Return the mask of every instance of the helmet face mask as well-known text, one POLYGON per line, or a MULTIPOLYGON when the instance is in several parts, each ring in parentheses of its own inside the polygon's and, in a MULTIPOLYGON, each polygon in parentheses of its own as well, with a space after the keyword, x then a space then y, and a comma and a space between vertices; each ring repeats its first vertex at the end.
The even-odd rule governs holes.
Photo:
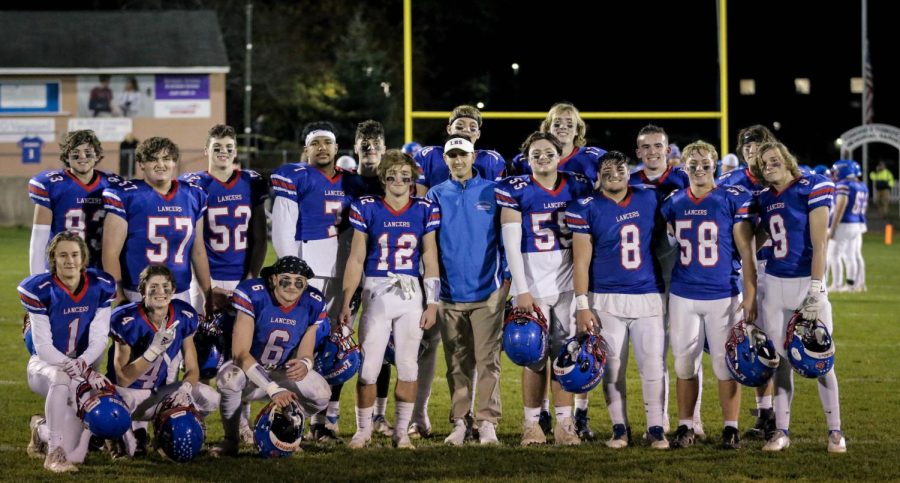
POLYGON ((764 385, 772 377, 780 362, 780 357, 776 352, 774 344, 763 330, 751 323, 742 320, 732 327, 729 337, 726 342, 726 349, 725 353, 726 365, 733 378, 741 384, 752 387, 758 387, 764 385))
POLYGON ((788 354, 788 358, 795 372, 807 378, 817 378, 825 375, 833 368, 835 350, 833 341, 827 328, 821 320, 812 321, 803 319, 799 311, 797 310, 788 325, 785 341, 785 349, 788 354))
POLYGON ((575 335, 566 342, 553 362, 553 372, 556 379, 565 391, 575 393, 587 393, 600 383, 605 373, 607 356, 606 342, 600 335, 590 334, 575 335))
POLYGON ((321 349, 317 351, 314 363, 314 370, 323 376, 330 385, 335 385, 344 383, 355 375, 361 367, 363 362, 363 353, 361 348, 352 337, 352 333, 345 335, 339 331, 333 332, 324 339, 321 349))
POLYGON ((254 440, 261 457, 265 458, 288 457, 298 450, 301 439, 305 419, 301 409, 297 403, 292 401, 289 405, 283 408, 278 408, 272 401, 262 409, 257 417, 254 432, 254 440))
POLYGON ((536 305, 534 315, 514 309, 509 313, 504 322, 502 341, 503 350, 512 362, 520 366, 531 366, 542 363, 546 359, 549 345, 548 332, 548 325, 544 316, 540 309, 536 305))

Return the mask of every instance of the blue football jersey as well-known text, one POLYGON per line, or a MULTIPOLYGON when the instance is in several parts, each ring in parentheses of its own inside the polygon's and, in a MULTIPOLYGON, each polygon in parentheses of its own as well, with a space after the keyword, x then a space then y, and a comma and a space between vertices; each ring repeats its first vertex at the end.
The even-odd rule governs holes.
POLYGON ((265 280, 258 278, 243 281, 234 290, 232 298, 233 307, 251 317, 255 324, 250 353, 259 363, 268 369, 280 368, 291 357, 309 328, 328 320, 321 291, 309 286, 295 304, 289 307, 281 307, 267 289, 265 280))
MULTIPOLYGON (((170 327, 178 320, 175 338, 165 352, 157 358, 147 370, 127 387, 134 389, 156 389, 166 384, 169 365, 181 350, 184 339, 192 336, 196 333, 200 317, 190 305, 180 300, 173 299, 170 304, 166 328, 170 327)), ((110 323, 110 333, 116 341, 125 343, 131 348, 130 361, 134 361, 143 355, 150 345, 157 331, 156 327, 148 318, 140 301, 117 307, 112 313, 110 323)), ((107 376, 115 385, 116 381, 114 359, 115 351, 111 349, 107 367, 107 376)))
MULTIPOLYGON (((442 146, 430 146, 422 149, 414 155, 414 159, 418 166, 419 172, 417 183, 429 188, 437 185, 451 178, 449 169, 443 158, 444 150, 442 146)), ((488 180, 501 180, 505 175, 506 166, 504 158, 494 150, 476 150, 473 168, 484 178, 488 180)))
POLYGON ((868 200, 868 189, 865 184, 859 181, 846 179, 838 181, 835 185, 835 196, 840 196, 842 195, 847 197, 847 204, 842 217, 839 223, 866 223, 866 212, 868 200))
POLYGON ((593 247, 589 278, 590 291, 594 293, 633 294, 664 293, 664 285, 656 260, 652 252, 652 243, 659 202, 655 190, 629 186, 626 196, 619 204, 600 193, 570 204, 566 213, 566 222, 573 232, 591 235, 593 247))
POLYGON ((84 184, 68 170, 44 171, 30 180, 28 188, 29 197, 34 203, 45 207, 52 212, 50 239, 62 231, 76 231, 82 234, 88 246, 91 267, 101 267, 102 227, 106 212, 104 208, 103 191, 110 186, 117 186, 123 182, 122 178, 96 170, 93 181, 89 184, 84 184))
POLYGON ((745 189, 739 186, 723 187, 719 186, 701 198, 696 198, 689 189, 674 191, 663 204, 661 211, 662 216, 675 229, 675 236, 680 247, 680 253, 673 270, 670 287, 670 292, 681 297, 694 300, 713 300, 731 297, 740 293, 742 288, 740 275, 741 261, 733 237, 733 225, 740 222, 749 222, 752 195, 745 189))
POLYGON ((346 222, 346 217, 351 199, 356 197, 364 190, 365 184, 359 175, 337 168, 333 178, 327 177, 321 170, 306 164, 286 164, 274 172, 271 177, 273 196, 285 198, 299 205, 295 240, 302 241, 326 239, 337 236, 342 227, 346 222))
MULTIPOLYGON (((576 148, 567 157, 560 159, 558 170, 581 174, 592 182, 596 181, 599 167, 598 162, 600 157, 608 151, 598 147, 585 146, 576 148)), ((513 158, 512 163, 513 167, 517 175, 527 174, 531 174, 532 171, 527 159, 523 154, 519 153, 513 158)))
POLYGON ((395 212, 381 197, 365 196, 351 203, 350 222, 354 229, 367 234, 367 252, 364 268, 364 275, 371 277, 386 277, 388 273, 403 274, 418 278, 420 274, 420 255, 422 247, 421 240, 426 234, 436 230, 440 225, 440 213, 438 205, 425 198, 411 197, 406 206, 395 212))
POLYGON ((770 186, 759 193, 757 210, 762 225, 767 231, 772 242, 771 254, 766 265, 766 273, 783 278, 809 277, 811 273, 812 247, 809 222, 809 213, 815 209, 824 206, 830 210, 833 202, 834 182, 817 173, 797 178, 781 192, 777 192, 770 186))
POLYGON ((173 272, 177 292, 188 290, 192 278, 191 251, 195 240, 194 231, 197 221, 206 214, 206 194, 199 187, 174 180, 168 194, 161 194, 142 180, 132 180, 114 189, 110 188, 104 191, 104 204, 108 214, 122 217, 128 224, 128 231, 120 258, 122 270, 122 284, 125 289, 137 291, 141 271, 150 264, 164 264, 173 272))
POLYGON ((53 345, 59 352, 71 358, 76 357, 84 352, 89 344, 89 330, 90 324, 99 309, 110 307, 116 295, 116 286, 112 277, 107 273, 93 269, 89 269, 83 274, 80 286, 76 293, 72 293, 56 276, 49 273, 38 274, 27 278, 18 286, 19 297, 26 311, 31 314, 46 315, 49 319, 53 345))
POLYGON ((557 189, 549 190, 537 183, 531 175, 524 175, 506 178, 499 183, 495 189, 496 200, 499 205, 520 212, 522 216, 522 244, 520 248, 522 253, 554 251, 571 248, 572 235, 565 221, 566 208, 570 202, 589 195, 593 189, 591 181, 581 174, 560 172, 557 189))
POLYGON ((733 170, 718 177, 716 184, 720 186, 741 186, 747 190, 755 197, 765 186, 762 182, 753 176, 749 168, 744 167, 733 170))
POLYGON ((248 233, 252 211, 266 200, 268 188, 265 180, 253 170, 235 170, 228 182, 222 182, 207 172, 188 173, 181 177, 182 181, 201 187, 207 194, 207 204, 204 231, 205 245, 209 260, 211 278, 215 280, 243 280, 246 271, 248 240, 248 233))
POLYGON ((634 172, 630 175, 629 185, 657 189, 663 199, 673 191, 677 189, 684 189, 690 185, 687 173, 680 168, 675 166, 669 166, 660 176, 652 180, 647 177, 644 168, 634 172))

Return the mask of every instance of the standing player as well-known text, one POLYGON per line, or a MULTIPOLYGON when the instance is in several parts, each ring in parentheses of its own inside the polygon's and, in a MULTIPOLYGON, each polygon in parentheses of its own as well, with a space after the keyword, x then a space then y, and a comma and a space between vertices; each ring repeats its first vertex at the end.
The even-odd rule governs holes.
MULTIPOLYGON (((322 292, 330 320, 338 320, 340 313, 340 301, 341 279, 349 250, 349 241, 352 230, 348 229, 347 217, 350 200, 363 191, 362 178, 335 166, 335 157, 338 148, 334 126, 328 122, 313 122, 304 128, 306 164, 287 164, 278 169, 271 177, 274 196, 272 219, 272 243, 278 257, 297 256, 307 262, 316 276, 309 284, 322 292)), ((337 442, 339 407, 338 402, 340 387, 333 389, 334 402, 328 406, 327 413, 313 417, 312 428, 316 440, 337 442)))
POLYGON ((221 395, 220 408, 225 436, 223 442, 213 449, 213 455, 237 456, 239 439, 239 408, 242 403, 268 398, 280 407, 285 407, 293 400, 299 402, 305 416, 309 417, 322 411, 327 405, 331 390, 324 378, 312 369, 314 348, 317 328, 327 319, 324 301, 321 292, 308 284, 314 273, 304 261, 294 256, 280 257, 275 264, 262 270, 261 278, 249 279, 240 283, 233 293, 233 304, 237 312, 232 338, 232 360, 225 363, 217 374, 217 387, 221 395))
POLYGON ((91 433, 83 429, 72 401, 76 399, 75 390, 81 381, 88 381, 93 387, 102 387, 108 384, 107 379, 90 368, 103 353, 108 340, 111 301, 115 298, 115 284, 109 274, 88 268, 89 252, 81 233, 64 231, 55 236, 47 249, 50 271, 28 277, 18 287, 19 295, 30 321, 36 354, 31 357, 27 365, 28 383, 33 392, 46 398, 45 405, 46 419, 34 415, 31 422, 32 436, 27 449, 30 457, 42 457, 46 453, 45 468, 53 472, 78 471, 73 463, 83 463, 91 433))
POLYGON ((397 150, 387 151, 378 168, 379 177, 385 185, 385 197, 364 196, 352 203, 350 220, 355 229, 350 256, 344 276, 341 323, 348 326, 352 324, 349 302, 360 283, 360 274, 365 273, 362 297, 366 306, 360 324, 360 342, 365 356, 357 384, 357 430, 350 443, 351 448, 362 448, 371 440, 373 407, 375 403, 375 383, 381 368, 388 341, 393 331, 398 379, 395 390, 396 424, 393 439, 395 446, 402 448, 414 448, 407 433, 416 398, 418 367, 417 358, 423 331, 432 327, 436 320, 440 283, 434 230, 440 225, 440 211, 430 201, 411 196, 417 166, 410 156, 397 150), (424 281, 420 277, 420 257, 424 266, 424 281), (424 286, 424 295, 420 287, 420 280, 424 286), (427 308, 422 312, 423 302, 427 308))
MULTIPOLYGON (((539 423, 542 399, 546 393, 547 359, 554 359, 567 339, 574 334, 574 313, 572 279, 571 233, 565 223, 565 211, 568 204, 592 191, 592 183, 583 175, 558 171, 563 144, 551 133, 537 132, 530 135, 522 146, 522 154, 527 157, 532 174, 506 178, 495 189, 497 202, 501 207, 501 223, 506 256, 512 279, 512 291, 517 309, 531 313, 537 306, 549 321, 550 349, 545 359, 534 366, 524 368, 522 377, 524 412, 522 446, 547 442, 539 423)), ((555 378, 551 383, 554 396, 557 421, 554 433, 555 443, 559 445, 575 445, 580 443, 572 416, 573 395, 563 390, 555 378)))
POLYGON ((735 449, 739 447, 738 420, 740 393, 738 383, 731 377, 725 362, 725 343, 733 326, 738 322, 742 310, 746 321, 753 322, 756 310, 756 268, 752 245, 753 228, 748 216, 752 195, 742 187, 717 187, 714 176, 718 156, 714 146, 702 141, 697 141, 684 148, 682 160, 690 178, 690 187, 676 191, 664 202, 661 212, 668 225, 669 238, 678 244, 680 252, 672 274, 668 305, 670 342, 675 361, 679 424, 672 443, 673 447, 685 447, 694 444, 693 418, 699 387, 698 375, 705 339, 708 344, 715 374, 718 379, 719 397, 724 423, 722 441, 724 448, 735 449), (741 266, 743 270, 744 299, 741 299, 741 266))
POLYGON ((612 448, 625 448, 631 441, 626 409, 626 366, 628 358, 628 337, 632 339, 642 384, 649 439, 653 448, 664 449, 670 447, 663 430, 664 416, 663 406, 665 361, 664 357, 665 335, 663 297, 664 285, 651 249, 658 211, 657 193, 653 190, 628 186, 627 157, 619 151, 610 151, 600 158, 599 192, 569 205, 565 221, 573 232, 575 298, 577 330, 582 333, 598 330, 608 345, 607 362, 604 383, 607 405, 613 425, 613 435, 606 445, 612 448))
MULTIPOLYGON (((784 342, 788 323, 799 306, 805 320, 821 320, 833 335, 832 313, 823 278, 825 273, 828 221, 835 185, 823 176, 815 174, 801 175, 796 160, 782 143, 761 144, 753 170, 756 177, 764 180, 768 187, 759 194, 758 209, 761 222, 773 242, 772 253, 766 265, 766 274, 763 280, 765 296, 762 302, 765 329, 782 359, 775 375, 775 405, 776 431, 769 438, 763 449, 769 451, 780 451, 790 445, 789 431, 790 411, 793 395, 793 372, 786 354, 784 342)), ((837 376, 833 369, 818 379, 818 390, 829 432, 827 448, 829 452, 847 452, 841 426, 837 376)))
POLYGON ((167 138, 151 137, 140 144, 136 151, 136 158, 145 176, 145 180, 134 180, 104 191, 104 204, 108 215, 105 219, 103 233, 103 267, 121 284, 118 288, 118 300, 127 299, 133 302, 140 301, 142 297, 138 290, 139 276, 149 264, 163 264, 172 271, 175 285, 183 290, 173 297, 190 303, 189 287, 192 277, 192 267, 206 300, 210 300, 210 280, 208 259, 203 238, 203 218, 206 208, 206 196, 200 188, 174 179, 175 171, 180 155, 177 145, 167 138))
POLYGON ((124 438, 124 447, 117 450, 130 456, 146 454, 148 440, 147 425, 156 415, 163 401, 172 394, 183 406, 194 405, 203 418, 217 408, 219 396, 213 389, 199 382, 199 367, 193 339, 199 324, 199 315, 187 302, 172 298, 178 288, 174 273, 164 265, 149 265, 140 272, 138 290, 142 300, 116 307, 111 317, 110 332, 115 342, 107 366, 107 375, 114 384, 131 412, 133 432, 129 431, 124 438), (182 381, 176 381, 171 366, 177 364, 179 358, 183 360, 185 373, 182 381))
MULTIPOLYGON (((422 149, 415 154, 414 158, 418 166, 417 192, 418 196, 424 196, 428 189, 450 178, 450 171, 444 160, 444 151, 442 146, 429 146, 422 149)), ((467 105, 459 105, 452 111, 446 130, 449 135, 464 135, 474 144, 481 136, 482 119, 480 111, 475 107, 467 105)), ((478 171, 480 176, 489 180, 499 180, 505 176, 506 164, 502 156, 494 150, 477 150, 475 157, 474 168, 478 171)))
MULTIPOLYGON (((548 112, 540 127, 540 132, 554 134, 562 145, 562 153, 560 157, 559 170, 580 174, 588 178, 593 184, 597 178, 598 158, 607 151, 601 148, 585 146, 586 142, 585 136, 587 127, 578 110, 573 104, 566 102, 560 102, 553 105, 548 112)), ((515 174, 530 174, 532 170, 527 155, 519 153, 513 158, 512 163, 515 174)))
MULTIPOLYGON (((740 130, 737 137, 736 154, 746 167, 728 172, 718 178, 717 184, 723 186, 740 186, 748 190, 756 201, 760 191, 765 188, 763 181, 754 175, 752 168, 757 161, 756 153, 760 145, 767 142, 776 142, 774 135, 767 127, 760 125, 752 125, 740 130)), ((756 408, 750 411, 757 417, 754 427, 745 433, 745 437, 760 439, 767 439, 769 434, 775 430, 775 414, 773 408, 773 397, 774 387, 771 378, 768 383, 755 389, 756 397, 756 408)), ((763 242, 761 235, 762 230, 757 229, 757 274, 758 278, 757 305, 761 305, 765 287, 761 282, 765 272, 766 261, 771 251, 771 240, 763 242)), ((764 327, 764 314, 758 310, 756 326, 764 327)), ((754 225, 759 226, 754 215, 754 225)))
POLYGON ((47 269, 45 257, 48 240, 63 231, 76 231, 87 241, 92 267, 101 267, 100 255, 105 212, 103 208, 103 190, 110 186, 115 186, 122 182, 121 178, 95 169, 103 157, 102 145, 92 130, 80 130, 69 132, 60 147, 60 158, 65 166, 64 170, 44 171, 30 180, 28 188, 29 196, 35 204, 33 224, 29 255, 31 275, 42 273, 47 269))
POLYGON ((835 179, 836 196, 831 228, 829 232, 828 261, 828 270, 831 274, 831 284, 828 291, 832 292, 861 290, 856 282, 865 282, 859 279, 859 274, 864 272, 864 263, 861 256, 861 238, 865 230, 865 213, 868 197, 868 189, 856 176, 855 162, 850 160, 839 160, 834 165, 832 170, 835 179), (844 269, 846 267, 846 284, 844 269))
MULTIPOLYGON (((208 132, 204 153, 208 159, 208 171, 184 174, 181 178, 183 182, 198 186, 205 191, 207 202, 206 215, 204 219, 204 242, 209 261, 209 266, 212 286, 226 291, 230 294, 241 280, 257 277, 265 258, 267 246, 266 220, 264 206, 268 194, 265 180, 253 170, 241 170, 236 162, 236 134, 233 127, 219 124, 212 127, 208 132)), ((191 284, 191 294, 194 307, 203 307, 202 295, 196 283, 191 284)))

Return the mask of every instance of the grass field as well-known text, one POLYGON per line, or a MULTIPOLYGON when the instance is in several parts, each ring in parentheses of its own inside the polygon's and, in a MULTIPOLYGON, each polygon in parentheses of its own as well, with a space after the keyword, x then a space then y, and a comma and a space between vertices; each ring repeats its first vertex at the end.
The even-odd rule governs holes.
MULTIPOLYGON (((328 447, 304 446, 304 453, 283 461, 258 460, 246 447, 239 458, 219 460, 204 457, 185 465, 167 463, 156 456, 136 461, 110 461, 106 455, 93 452, 74 477, 123 481, 202 481, 391 480, 487 480, 526 481, 615 480, 900 480, 900 395, 897 384, 900 372, 900 245, 884 246, 877 232, 864 240, 869 293, 831 295, 835 313, 836 367, 840 383, 843 424, 848 444, 847 455, 826 454, 826 429, 814 382, 796 376, 791 433, 792 447, 778 455, 761 452, 761 441, 745 441, 738 452, 719 450, 716 444, 722 425, 711 368, 706 357, 703 415, 710 442, 684 450, 659 452, 639 442, 624 450, 610 450, 600 442, 562 449, 549 446, 523 449, 518 447, 522 415, 520 369, 504 358, 502 385, 504 416, 497 430, 503 447, 483 449, 474 443, 458 449, 445 447, 441 441, 451 429, 446 417, 450 406, 441 355, 430 412, 437 438, 419 443, 416 452, 392 450, 388 438, 376 439, 372 448, 353 452, 342 446, 328 447)), ((29 232, 24 229, 0 229, 0 369, 0 480, 32 481, 64 478, 45 472, 40 461, 25 455, 30 414, 43 412, 43 400, 28 389, 25 374, 27 355, 21 340, 21 310, 14 287, 27 273, 29 232)), ((637 369, 632 359, 629 365, 629 415, 637 437, 645 428, 637 369)), ((600 391, 591 396, 592 426, 602 440, 609 437, 610 424, 600 391)), ((353 383, 343 388, 341 433, 348 438, 355 428, 353 383)), ((742 431, 752 425, 753 392, 743 390, 742 431)), ((209 422, 208 442, 218 442, 223 435, 217 414, 209 422)), ((675 412, 674 385, 670 414, 675 412)))

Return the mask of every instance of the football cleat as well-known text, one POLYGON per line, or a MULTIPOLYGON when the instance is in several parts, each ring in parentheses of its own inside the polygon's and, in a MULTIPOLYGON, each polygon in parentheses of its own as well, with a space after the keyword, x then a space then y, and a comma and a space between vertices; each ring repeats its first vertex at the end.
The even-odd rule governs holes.
POLYGON ((209 455, 214 458, 219 458, 225 456, 230 457, 234 457, 238 456, 239 450, 239 442, 228 440, 226 439, 210 448, 209 455))
POLYGON ((415 449, 415 447, 412 443, 408 434, 404 434, 401 430, 401 432, 396 432, 392 438, 393 446, 400 449, 415 449))
POLYGON ((455 420, 453 429, 449 435, 444 439, 444 443, 451 446, 460 446, 464 444, 468 427, 463 419, 455 420))
POLYGON ((737 428, 730 426, 725 426, 722 432, 722 447, 725 449, 735 449, 735 450, 740 448, 740 441, 739 432, 737 428))
POLYGON ((704 430, 702 421, 696 418, 693 422, 693 429, 696 441, 701 441, 706 439, 706 435, 704 430))
POLYGON ((595 435, 589 425, 588 409, 576 409, 575 412, 574 417, 576 432, 582 440, 591 441, 595 439, 595 435))
POLYGON ((571 446, 578 445, 582 442, 577 433, 573 418, 569 417, 565 417, 563 418, 558 418, 554 431, 554 444, 558 446, 571 446))
POLYGON ((606 446, 615 449, 621 449, 627 447, 631 442, 631 428, 623 424, 614 424, 612 430, 613 433, 611 439, 606 442, 606 446))
POLYGON ((77 472, 78 468, 68 460, 64 450, 62 447, 56 447, 53 451, 48 454, 45 460, 44 465, 45 469, 55 473, 77 472))
POLYGON ((411 423, 407 432, 411 439, 415 439, 420 438, 425 439, 429 439, 433 437, 432 429, 430 423, 426 422, 414 422, 411 423))
POLYGON ((762 449, 765 451, 782 451, 790 446, 790 438, 784 430, 776 430, 772 436, 768 440, 762 449))
POLYGON ((499 445, 500 443, 497 437, 494 423, 487 421, 482 421, 479 426, 479 441, 481 445, 499 445))
POLYGON ((372 422, 373 428, 373 432, 379 434, 390 437, 393 436, 394 430, 390 423, 386 419, 384 415, 375 415, 372 422))
POLYGON ((647 434, 647 439, 649 440, 650 444, 653 449, 670 449, 670 444, 666 437, 662 426, 653 426, 648 429, 647 434))
POLYGON ((340 443, 342 441, 332 429, 328 428, 326 424, 322 423, 314 424, 313 423, 311 432, 313 440, 320 443, 340 443))
POLYGON ((683 448, 691 446, 695 443, 696 436, 693 430, 685 425, 680 425, 676 430, 671 445, 674 448, 683 448))
POLYGON ((553 429, 552 426, 552 418, 549 412, 542 410, 540 413, 538 423, 545 436, 550 435, 553 429))
POLYGON ((357 430, 351 439, 350 443, 347 445, 351 449, 361 449, 366 447, 371 442, 372 434, 371 428, 367 430, 357 430))
POLYGON ((47 454, 47 444, 41 441, 39 434, 39 427, 47 422, 43 416, 36 414, 31 417, 30 422, 31 437, 27 446, 26 451, 29 457, 34 458, 46 458, 47 454))
POLYGON ((842 431, 835 430, 829 432, 828 439, 827 451, 830 453, 846 453, 846 442, 844 437, 842 431))
POLYGON ((766 409, 750 409, 751 413, 757 417, 754 427, 747 431, 744 436, 747 438, 756 439, 762 439, 766 440, 775 432, 775 414, 772 408, 766 409))
POLYGON ((525 421, 523 428, 523 432, 521 440, 521 446, 527 446, 535 444, 544 444, 547 442, 546 437, 538 422, 530 421, 525 421))

